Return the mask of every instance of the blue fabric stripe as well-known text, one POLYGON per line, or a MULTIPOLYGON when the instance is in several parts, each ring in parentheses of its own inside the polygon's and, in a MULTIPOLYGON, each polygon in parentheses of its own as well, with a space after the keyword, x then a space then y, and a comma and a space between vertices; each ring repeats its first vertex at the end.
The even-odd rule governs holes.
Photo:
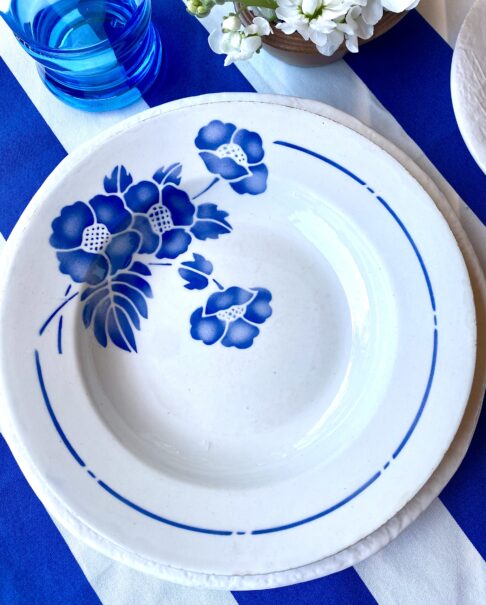
MULTIPOLYGON (((449 86, 450 68, 452 57, 452 49, 416 11, 412 11, 389 33, 363 47, 358 55, 348 55, 346 61, 421 148, 481 220, 486 223, 486 177, 474 162, 460 135, 453 112, 449 86)), ((469 451, 458 472, 442 493, 441 498, 455 519, 481 554, 486 558, 486 518, 484 514, 484 500, 486 489, 478 478, 486 476, 486 409, 483 405, 483 411, 469 451)))
MULTIPOLYGON (((5 605, 99 605, 100 601, 88 582, 56 527, 23 476, 4 440, 0 436, 0 604, 5 605)), ((0 230, 4 236, 8 236, 23 210, 40 185, 65 155, 65 151, 7 67, 0 58, 0 113, 4 118, 0 123, 0 230)))
POLYGON ((179 98, 217 92, 254 92, 253 88, 234 65, 227 68, 223 66, 224 56, 213 54, 208 45, 206 31, 196 19, 187 13, 183 0, 152 1, 153 21, 160 33, 165 54, 164 68, 154 87, 143 96, 151 107, 179 98))
POLYGON ((336 574, 320 579, 296 585, 263 591, 252 591, 232 592, 239 605, 376 605, 376 601, 354 569, 350 568, 336 574))
POLYGON ((483 558, 486 559, 486 525, 485 504, 486 488, 484 480, 486 476, 486 401, 483 401, 483 408, 475 434, 467 454, 459 469, 440 496, 441 499, 483 558))
POLYGON ((42 505, 29 486, 16 463, 4 439, 0 435, 0 604, 5 605, 100 605, 99 599, 87 581, 73 556, 42 505))
POLYGON ((65 156, 66 152, 3 61, 0 58, 0 114, 2 118, 0 125, 0 232, 7 238, 23 210, 37 190, 53 169, 65 156))
POLYGON ((435 31, 415 9, 392 29, 389 33, 366 45, 355 55, 347 54, 346 61, 419 146, 482 221, 486 223, 486 177, 479 168, 470 154, 460 134, 453 111, 450 90, 450 70, 452 58, 452 49, 435 31))

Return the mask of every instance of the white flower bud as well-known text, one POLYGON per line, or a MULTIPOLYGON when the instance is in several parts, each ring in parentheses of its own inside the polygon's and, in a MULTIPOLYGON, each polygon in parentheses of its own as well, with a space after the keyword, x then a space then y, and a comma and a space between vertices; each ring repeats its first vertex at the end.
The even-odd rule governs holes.
POLYGON ((222 29, 225 31, 236 32, 240 30, 242 24, 238 16, 234 15, 230 15, 223 20, 222 25, 222 29))

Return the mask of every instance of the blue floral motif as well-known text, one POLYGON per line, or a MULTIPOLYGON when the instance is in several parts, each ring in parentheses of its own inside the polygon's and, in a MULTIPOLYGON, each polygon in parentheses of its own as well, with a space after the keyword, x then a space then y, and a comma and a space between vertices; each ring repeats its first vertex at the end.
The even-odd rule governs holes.
POLYGON ((212 263, 199 254, 195 253, 193 256, 194 261, 188 261, 181 263, 181 266, 178 271, 181 277, 186 281, 185 288, 191 290, 201 290, 206 288, 209 283, 208 276, 212 274, 213 268, 212 263))
POLYGON ((230 182, 230 186, 239 194, 247 193, 252 195, 256 195, 265 192, 267 185, 268 169, 262 161, 264 157, 263 143, 259 134, 245 129, 238 129, 234 124, 213 120, 200 130, 195 140, 196 147, 201 150, 199 154, 210 172, 230 182))
POLYGON ((239 349, 245 349, 251 347, 254 339, 260 332, 258 325, 262 324, 272 315, 272 309, 269 303, 272 298, 270 291, 264 288, 252 288, 248 290, 234 286, 222 291, 214 293, 208 299, 205 307, 200 307, 193 312, 190 319, 191 327, 191 336, 196 340, 200 340, 207 345, 212 345, 219 342, 226 347, 235 347, 239 349))
MULTIPOLYGON (((60 271, 85 288, 70 294, 71 284, 66 290, 65 299, 47 319, 40 330, 41 335, 53 319, 77 295, 82 304, 82 320, 86 328, 90 328, 99 344, 104 347, 111 343, 126 351, 137 352, 136 331, 141 329, 141 319, 148 317, 148 301, 153 295, 148 279, 152 274, 148 265, 171 265, 171 262, 141 262, 142 255, 152 255, 159 259, 175 259, 186 252, 194 239, 205 241, 214 240, 232 231, 228 213, 211 202, 193 203, 205 194, 222 178, 238 193, 256 195, 266 190, 268 171, 263 161, 264 155, 262 140, 258 134, 215 119, 199 130, 195 143, 209 171, 216 175, 205 188, 192 198, 181 186, 182 164, 175 163, 159 168, 150 179, 136 182, 123 164, 116 166, 103 180, 104 192, 86 201, 77 201, 65 206, 53 221, 50 243, 56 251, 60 271)), ((192 259, 180 263, 177 269, 187 290, 203 290, 213 283, 221 290, 210 296, 205 306, 195 310, 190 319, 192 337, 209 345, 221 341, 224 347, 249 348, 259 333, 259 327, 272 313, 270 292, 263 288, 244 289, 235 286, 225 289, 213 276, 213 264, 201 255, 193 252, 192 259)), ((62 314, 59 320, 58 350, 61 355, 62 314)))
POLYGON ((160 189, 158 185, 151 181, 142 181, 129 187, 123 196, 128 207, 134 214, 134 227, 142 238, 141 253, 155 253, 156 257, 173 259, 187 251, 192 239, 188 229, 194 221, 196 208, 185 191, 171 183, 167 184, 160 189))
POLYGON ((110 275, 129 266, 141 243, 140 233, 129 229, 132 221, 131 213, 126 209, 122 200, 116 195, 97 195, 87 203, 79 201, 63 208, 59 216, 52 223, 51 245, 58 250, 57 255, 61 272, 70 275, 75 282, 93 285, 99 284, 110 275))

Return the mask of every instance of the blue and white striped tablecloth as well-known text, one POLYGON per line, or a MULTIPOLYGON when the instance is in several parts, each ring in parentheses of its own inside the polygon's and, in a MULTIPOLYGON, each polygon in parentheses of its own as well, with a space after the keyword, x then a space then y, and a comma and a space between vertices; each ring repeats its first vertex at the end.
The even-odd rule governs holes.
MULTIPOLYGON (((293 95, 321 100, 353 115, 405 150, 435 181, 452 202, 486 269, 486 176, 479 170, 463 143, 454 118, 449 89, 449 78, 453 47, 459 26, 473 0, 425 0, 389 33, 364 47, 360 53, 327 67, 307 69, 288 66, 263 53, 241 67, 222 68, 222 58, 210 52, 204 27, 185 13, 181 0, 153 0, 154 19, 164 41, 167 61, 164 75, 144 100, 123 111, 93 116, 64 106, 43 87, 33 65, 2 22, 0 28, 0 231, 6 239, 27 203, 49 173, 67 153, 97 133, 129 115, 170 100, 204 93, 254 91, 293 95)), ((4 440, 0 436, 0 605, 233 605, 402 605, 481 605, 486 603, 486 499, 485 413, 483 413, 469 452, 454 478, 428 510, 393 543, 360 565, 329 577, 291 587, 261 592, 218 592, 179 587, 124 567, 91 550, 63 531, 59 531, 24 479, 4 440)))

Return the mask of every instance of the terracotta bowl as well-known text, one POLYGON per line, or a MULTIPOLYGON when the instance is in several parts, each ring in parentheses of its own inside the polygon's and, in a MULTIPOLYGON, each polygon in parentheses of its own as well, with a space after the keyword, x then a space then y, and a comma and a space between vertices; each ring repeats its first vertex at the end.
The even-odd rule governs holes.
MULTIPOLYGON (((348 52, 344 43, 339 48, 332 56, 325 56, 318 52, 314 44, 310 41, 306 41, 297 33, 289 35, 285 34, 280 30, 273 27, 273 34, 263 38, 264 42, 264 48, 271 54, 288 63, 301 66, 313 66, 330 64, 340 59, 348 52)), ((385 12, 382 18, 375 26, 373 36, 367 40, 359 39, 359 45, 361 46, 375 39, 386 32, 399 22, 408 13, 405 11, 401 13, 385 12)), ((245 25, 251 23, 254 16, 249 10, 243 10, 240 14, 240 18, 245 25)), ((237 3, 235 3, 236 10, 240 10, 241 6, 237 3)))

